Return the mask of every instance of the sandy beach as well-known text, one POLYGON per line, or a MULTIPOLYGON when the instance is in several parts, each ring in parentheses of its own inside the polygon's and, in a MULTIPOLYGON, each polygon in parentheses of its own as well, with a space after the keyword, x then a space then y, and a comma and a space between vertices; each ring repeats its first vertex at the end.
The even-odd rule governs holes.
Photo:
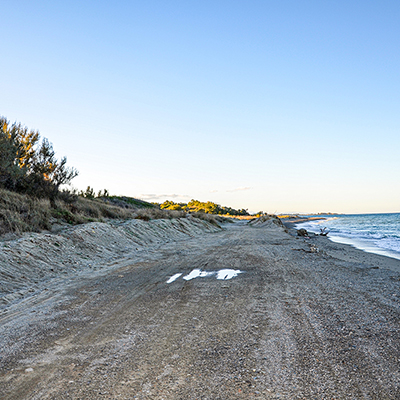
MULTIPOLYGON (((68 242, 72 236, 67 232, 56 239, 67 258, 80 267, 59 279, 48 280, 47 274, 31 278, 32 291, 20 280, 20 297, 8 296, 2 305, 0 317, 0 399, 222 399, 400 399, 400 260, 364 252, 321 236, 304 238, 273 220, 251 224, 242 221, 224 225, 222 230, 203 225, 191 228, 187 222, 170 226, 148 225, 148 240, 143 236, 139 245, 134 245, 133 235, 120 246, 126 231, 120 230, 114 242, 107 239, 106 227, 89 230, 91 247, 68 242), (96 270, 83 263, 77 264, 82 254, 96 261, 96 270), (218 279, 220 270, 232 270, 238 273, 230 279, 218 279), (186 278, 198 270, 205 273, 193 279, 186 278), (161 228, 166 233, 157 235, 161 228)), ((15 242, 2 247, 0 256, 11 274, 24 247, 15 242)), ((41 267, 63 271, 56 258, 63 256, 55 252, 41 259, 41 267)), ((1 287, 12 291, 12 277, 2 274, 1 287)))

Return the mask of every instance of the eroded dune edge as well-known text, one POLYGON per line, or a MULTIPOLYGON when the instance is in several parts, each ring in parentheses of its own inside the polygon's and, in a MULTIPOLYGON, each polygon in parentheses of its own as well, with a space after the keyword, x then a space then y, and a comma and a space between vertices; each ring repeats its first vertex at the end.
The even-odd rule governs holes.
POLYGON ((22 298, 46 286, 49 281, 62 278, 73 277, 79 274, 92 273, 96 271, 104 271, 112 266, 112 262, 125 257, 134 258, 136 254, 141 253, 150 247, 171 241, 184 240, 204 233, 220 231, 218 227, 200 219, 187 217, 188 218, 163 219, 144 221, 136 219, 118 223, 102 223, 98 222, 81 225, 65 229, 57 234, 51 233, 28 233, 16 240, 0 242, 0 306, 22 298))

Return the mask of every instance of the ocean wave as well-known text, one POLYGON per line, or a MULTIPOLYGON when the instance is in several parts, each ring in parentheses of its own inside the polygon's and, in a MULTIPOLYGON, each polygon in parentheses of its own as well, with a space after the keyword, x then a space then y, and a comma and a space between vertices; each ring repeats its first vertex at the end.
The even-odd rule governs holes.
POLYGON ((383 239, 379 241, 375 242, 375 245, 382 248, 398 252, 400 253, 400 239, 398 238, 394 238, 396 239, 383 239))
POLYGON ((389 250, 400 254, 400 214, 365 214, 363 215, 346 215, 329 218, 324 220, 310 221, 304 223, 298 224, 298 227, 304 228, 313 233, 320 233, 321 229, 325 228, 330 232, 328 236, 335 237, 336 240, 341 238, 352 241, 353 239, 355 246, 363 249, 376 247, 383 250, 389 250))

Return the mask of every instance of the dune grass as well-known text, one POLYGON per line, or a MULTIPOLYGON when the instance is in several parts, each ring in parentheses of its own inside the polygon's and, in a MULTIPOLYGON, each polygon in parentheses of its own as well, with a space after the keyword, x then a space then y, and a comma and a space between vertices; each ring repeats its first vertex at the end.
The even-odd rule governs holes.
MULTIPOLYGON (((74 225, 92 222, 103 222, 111 219, 116 220, 140 219, 147 221, 157 219, 186 218, 189 214, 183 211, 162 210, 155 206, 151 207, 146 204, 123 201, 111 202, 101 198, 90 199, 79 196, 72 197, 62 196, 56 202, 56 208, 52 208, 48 199, 38 199, 30 196, 9 191, 4 189, 0 189, 0 235, 11 233, 19 235, 25 232, 40 232, 46 230, 50 231, 55 224, 62 225, 74 225)), ((193 217, 201 219, 218 226, 226 219, 218 216, 201 213, 190 213, 193 217)))
POLYGON ((127 219, 135 217, 135 210, 122 208, 117 206, 110 205, 99 200, 90 200, 80 197, 76 197, 71 203, 60 199, 56 201, 56 208, 51 208, 49 199, 39 199, 23 194, 8 191, 4 189, 0 189, 0 234, 11 233, 19 234, 29 231, 39 232, 45 230, 51 230, 53 223, 70 224, 74 225, 88 222, 101 221, 108 219, 127 219))
POLYGON ((27 231, 35 231, 37 232, 51 228, 50 219, 51 218, 50 207, 46 205, 46 200, 36 200, 28 196, 19 194, 2 189, 0 189, 0 234, 9 233, 9 232, 20 233, 27 231))

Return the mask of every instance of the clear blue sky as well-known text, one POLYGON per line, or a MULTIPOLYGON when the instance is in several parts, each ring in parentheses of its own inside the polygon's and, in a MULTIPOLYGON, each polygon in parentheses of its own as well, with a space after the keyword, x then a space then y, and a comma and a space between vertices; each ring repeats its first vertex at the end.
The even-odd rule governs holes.
POLYGON ((66 155, 69 163, 81 172, 73 185, 80 189, 90 186, 153 201, 198 199, 253 211, 282 212, 400 212, 400 1, 394 1, 192 1, 0 1, 1 15, 0 114, 38 130, 53 143, 59 157, 66 155))

